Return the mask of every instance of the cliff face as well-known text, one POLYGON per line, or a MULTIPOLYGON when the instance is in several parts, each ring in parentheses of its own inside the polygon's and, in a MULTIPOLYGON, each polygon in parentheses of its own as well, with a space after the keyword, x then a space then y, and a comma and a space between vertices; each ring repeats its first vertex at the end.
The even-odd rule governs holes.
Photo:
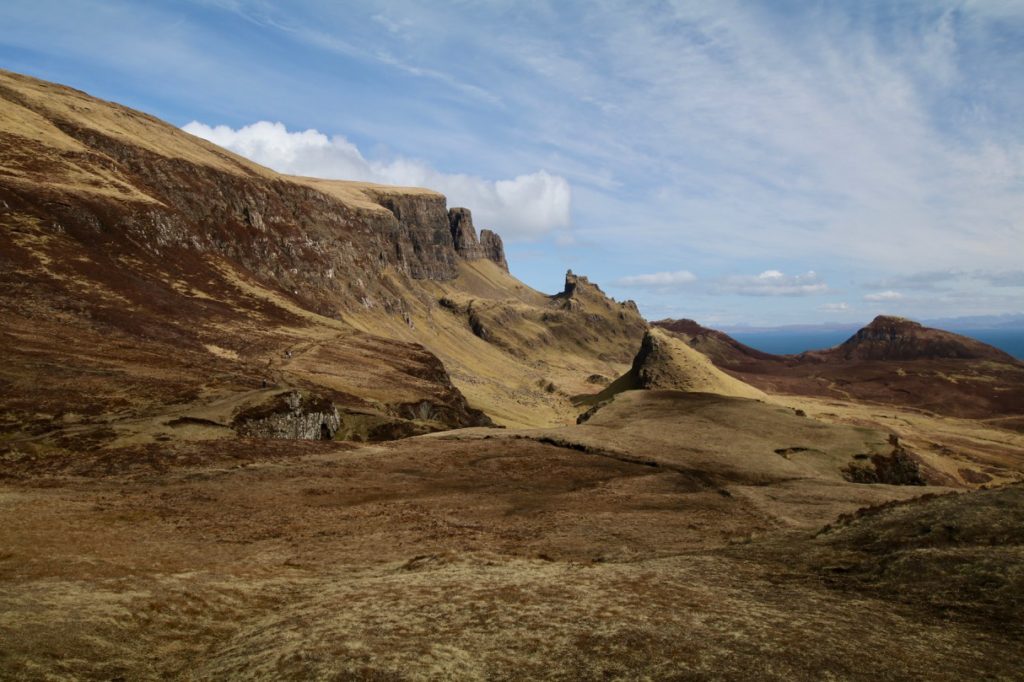
MULTIPOLYGON (((85 242, 132 240, 156 256, 178 249, 200 254, 213 253, 235 260, 266 282, 298 296, 316 307, 328 290, 333 301, 357 305, 367 293, 374 295, 372 283, 387 268, 414 279, 449 280, 456 277, 458 255, 449 227, 444 196, 437 194, 371 194, 379 203, 380 209, 351 206, 315 189, 283 179, 240 176, 162 156, 68 124, 61 124, 67 132, 114 162, 118 170, 155 201, 125 205, 121 199, 86 194, 71 202, 62 199, 64 193, 41 187, 0 186, 0 196, 10 210, 19 211, 85 242), (349 286, 359 279, 363 287, 349 286)), ((479 245, 465 257, 484 257, 484 248, 479 245)), ((45 164, 39 164, 38 172, 46 173, 45 164)), ((3 143, 15 145, 20 141, 7 139, 3 143)))
POLYGON ((454 279, 457 275, 457 258, 459 254, 449 229, 445 198, 440 195, 396 195, 376 194, 377 201, 392 214, 393 222, 385 219, 387 223, 385 244, 395 246, 395 261, 391 263, 415 279, 440 280, 454 279))
POLYGON ((3 158, 4 176, 0 186, 0 203, 50 229, 88 244, 104 242, 108 249, 129 240, 159 259, 188 259, 189 255, 219 255, 238 263, 261 281, 298 299, 305 306, 331 317, 372 304, 397 313, 405 308, 400 293, 380 281, 385 270, 412 280, 448 281, 457 277, 459 259, 488 258, 505 265, 501 239, 492 233, 479 243, 468 211, 464 211, 465 231, 453 230, 443 195, 426 190, 281 176, 144 114, 94 99, 74 90, 0 71, 0 102, 6 102, 5 122, 0 127, 0 143, 11 152, 3 158))
POLYGON ((502 239, 498 234, 488 229, 483 229, 480 234, 480 239, 481 245, 484 251, 484 257, 494 262, 507 272, 508 270, 508 264, 505 256, 502 239))
POLYGON ((482 230, 478 241, 470 210, 465 208, 451 208, 448 214, 451 236, 455 249, 459 256, 467 260, 473 260, 485 258, 494 262, 508 272, 508 266, 504 252, 502 240, 496 233, 486 229, 482 230))

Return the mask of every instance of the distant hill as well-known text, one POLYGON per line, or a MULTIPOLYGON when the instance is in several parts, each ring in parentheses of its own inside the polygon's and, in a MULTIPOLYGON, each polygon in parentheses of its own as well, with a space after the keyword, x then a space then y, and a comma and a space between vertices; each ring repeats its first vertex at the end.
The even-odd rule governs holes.
MULTIPOLYGON (((1012 314, 965 316, 923 319, 920 323, 926 326, 954 331, 969 329, 1017 329, 1024 330, 1024 313, 1012 314)), ((846 322, 828 322, 826 323, 798 324, 771 326, 747 325, 723 325, 720 330, 730 334, 780 332, 806 332, 853 331, 860 328, 858 324, 846 322)))
POLYGON ((975 418, 998 418, 1000 425, 1024 430, 1024 364, 1002 351, 974 339, 899 318, 880 316, 834 348, 791 355, 772 355, 746 346, 723 332, 706 328, 691 320, 662 320, 653 323, 706 355, 719 367, 745 382, 770 393, 822 396, 917 407, 948 415, 975 418))
POLYGON ((925 327, 918 323, 903 318, 887 316, 878 316, 870 324, 859 330, 848 340, 836 348, 817 353, 847 360, 898 360, 939 359, 990 360, 996 362, 1015 363, 1014 358, 1006 353, 989 345, 968 337, 937 329, 925 327))

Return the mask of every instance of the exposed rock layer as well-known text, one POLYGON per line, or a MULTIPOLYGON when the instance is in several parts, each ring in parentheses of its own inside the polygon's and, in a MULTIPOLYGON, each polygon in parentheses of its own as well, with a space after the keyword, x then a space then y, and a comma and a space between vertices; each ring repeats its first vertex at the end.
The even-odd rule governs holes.
POLYGON ((340 427, 341 421, 337 407, 330 401, 321 397, 298 391, 291 391, 275 396, 266 403, 242 412, 236 416, 233 425, 239 435, 262 438, 317 440, 331 440, 340 427))
POLYGON ((448 218, 452 240, 455 249, 459 256, 467 260, 472 260, 484 258, 491 260, 508 272, 508 265, 505 258, 502 240, 496 233, 486 229, 482 230, 478 239, 472 219, 471 211, 466 208, 450 208, 448 214, 448 218))

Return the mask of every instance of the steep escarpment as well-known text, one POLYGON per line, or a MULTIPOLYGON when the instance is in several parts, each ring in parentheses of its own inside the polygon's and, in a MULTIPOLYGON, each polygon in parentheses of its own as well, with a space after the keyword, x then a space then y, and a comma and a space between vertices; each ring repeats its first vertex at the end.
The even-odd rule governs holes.
POLYGON ((444 196, 430 190, 280 175, 145 114, 64 87, 0 71, 0 307, 7 361, 1 371, 0 428, 20 442, 100 443, 231 434, 231 415, 287 392, 329 396, 343 422, 334 434, 363 434, 369 438, 491 423, 482 409, 508 424, 547 424, 573 417, 569 397, 590 374, 618 375, 644 325, 636 309, 597 295, 568 299, 535 292, 510 275, 500 237, 486 229, 477 233, 468 209, 448 209, 444 196))
MULTIPOLYGON (((418 282, 448 282, 458 278, 460 257, 453 244, 444 196, 428 190, 281 176, 146 115, 64 87, 0 71, 0 309, 8 358, 2 371, 1 428, 19 442, 103 443, 111 440, 221 436, 234 409, 258 403, 273 394, 329 394, 334 407, 381 424, 411 424, 390 428, 395 433, 491 423, 483 414, 469 406, 437 358, 421 346, 354 328, 342 318, 367 309, 401 322, 424 293, 418 282)), ((266 432, 307 433, 293 410, 286 410, 266 432)), ((330 410, 316 416, 332 435, 339 430, 330 410)))
MULTIPOLYGON (((116 242, 130 240, 161 259, 168 250, 200 256, 211 253, 237 262, 262 281, 295 297, 305 306, 329 315, 369 304, 400 311, 404 292, 379 283, 384 270, 415 280, 450 280, 456 278, 459 255, 452 238, 444 196, 430 191, 280 176, 154 119, 113 104, 100 102, 75 91, 6 73, 0 77, 0 93, 8 110, 0 135, 6 149, 1 201, 11 210, 85 241, 116 242)), ((480 250, 495 249, 493 237, 480 250)))

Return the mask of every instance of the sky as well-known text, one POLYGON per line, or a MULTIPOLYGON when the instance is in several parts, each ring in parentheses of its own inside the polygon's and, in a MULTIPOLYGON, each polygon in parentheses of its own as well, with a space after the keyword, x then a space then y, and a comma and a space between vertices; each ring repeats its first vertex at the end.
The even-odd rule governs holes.
POLYGON ((558 292, 566 269, 588 276, 617 299, 634 299, 647 318, 688 317, 709 325, 776 325, 865 321, 880 313, 921 319, 1024 312, 1024 0, 898 0, 698 2, 477 2, 194 0, 6 0, 0 4, 0 67, 73 86, 145 111, 282 172, 430 187, 446 193, 450 205, 471 208, 476 225, 502 234, 513 274, 541 291, 558 292))

